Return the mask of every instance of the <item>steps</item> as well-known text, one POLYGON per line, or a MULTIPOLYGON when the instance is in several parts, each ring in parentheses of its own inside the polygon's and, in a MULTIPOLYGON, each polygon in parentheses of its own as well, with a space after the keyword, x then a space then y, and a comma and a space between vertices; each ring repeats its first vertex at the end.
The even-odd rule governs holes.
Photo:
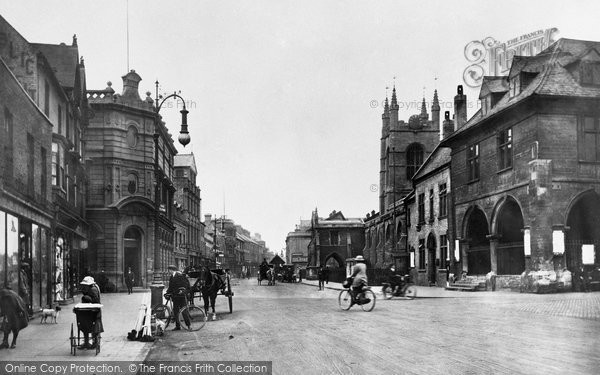
POLYGON ((477 291, 486 290, 486 283, 485 279, 483 280, 475 278, 468 278, 461 280, 457 281, 451 284, 444 289, 449 290, 472 291, 477 291))

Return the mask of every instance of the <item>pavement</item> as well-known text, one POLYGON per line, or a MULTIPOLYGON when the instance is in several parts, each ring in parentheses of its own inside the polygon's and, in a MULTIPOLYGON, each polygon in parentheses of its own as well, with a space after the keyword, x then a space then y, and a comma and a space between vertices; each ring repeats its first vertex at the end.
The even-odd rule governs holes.
MULTIPOLYGON (((152 346, 152 342, 128 341, 127 335, 134 327, 144 294, 150 294, 150 290, 137 289, 130 295, 123 293, 104 293, 101 297, 103 306, 102 311, 102 317, 104 328, 101 343, 101 351, 96 355, 94 350, 76 350, 76 356, 70 355, 70 334, 72 324, 76 336, 77 332, 76 316, 73 312, 74 304, 80 301, 80 296, 75 296, 75 302, 68 305, 63 305, 56 323, 41 323, 41 314, 37 312, 26 328, 20 331, 15 349, 6 349, 0 350, 0 361, 15 360, 30 360, 34 359, 40 361, 48 360, 83 361, 105 361, 120 360, 143 361, 152 346)), ((13 340, 11 334, 8 341, 13 340)))

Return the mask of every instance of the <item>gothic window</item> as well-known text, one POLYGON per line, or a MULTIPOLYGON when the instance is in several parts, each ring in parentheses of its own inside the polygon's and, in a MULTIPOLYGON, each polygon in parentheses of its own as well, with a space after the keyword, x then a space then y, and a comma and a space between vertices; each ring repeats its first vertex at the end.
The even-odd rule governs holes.
POLYGON ((430 222, 433 222, 434 220, 434 190, 432 189, 430 189, 429 194, 429 218, 430 222))
POLYGON ((414 175, 423 162, 424 154, 423 147, 420 145, 415 143, 410 145, 407 150, 406 154, 407 162, 407 178, 411 179, 414 175))
POLYGON ((445 269, 447 265, 448 260, 448 239, 447 235, 440 235, 440 267, 441 269, 445 269))
POLYGON ((424 270, 426 266, 425 251, 425 239, 419 239, 419 249, 418 253, 419 257, 419 269, 424 270))
POLYGON ((422 225, 425 221, 425 210, 424 193, 422 193, 418 195, 418 223, 422 225))

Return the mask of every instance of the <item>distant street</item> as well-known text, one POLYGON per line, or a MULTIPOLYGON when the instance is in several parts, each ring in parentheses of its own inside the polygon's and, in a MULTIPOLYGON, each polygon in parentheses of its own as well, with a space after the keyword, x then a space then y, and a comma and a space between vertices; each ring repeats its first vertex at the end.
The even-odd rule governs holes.
POLYGON ((598 336, 600 332, 600 293, 544 295, 480 292, 442 292, 422 287, 423 295, 436 295, 430 298, 379 300, 373 312, 365 313, 356 305, 349 311, 341 311, 337 304, 338 290, 317 291, 317 287, 301 284, 258 285, 253 278, 235 286, 233 314, 228 313, 226 300, 222 295, 217 298, 218 321, 208 322, 203 329, 195 333, 167 331, 164 337, 155 342, 146 360, 234 360, 273 361, 273 374, 432 374, 497 373, 514 374, 566 373, 595 374, 600 365, 598 336))

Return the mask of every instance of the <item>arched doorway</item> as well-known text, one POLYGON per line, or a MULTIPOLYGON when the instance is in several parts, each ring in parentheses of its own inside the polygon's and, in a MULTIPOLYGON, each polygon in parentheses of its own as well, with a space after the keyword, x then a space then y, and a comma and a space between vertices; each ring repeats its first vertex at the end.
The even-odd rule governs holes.
POLYGON ((483 212, 478 208, 473 208, 467 219, 466 236, 468 243, 468 253, 467 255, 468 275, 479 275, 486 274, 491 270, 490 253, 489 241, 487 237, 489 234, 487 218, 483 212))
POLYGON ((497 232, 499 236, 497 248, 497 274, 502 275, 517 275, 522 273, 525 269, 525 261, 523 237, 522 231, 523 227, 523 216, 520 208, 517 202, 513 198, 508 198, 499 211, 497 218, 497 232))
POLYGON ((430 285, 434 284, 435 285, 437 281, 436 266, 435 262, 436 258, 437 243, 434 233, 429 233, 427 240, 427 269, 428 281, 430 285))
POLYGON ((141 262, 142 236, 140 230, 135 227, 128 227, 123 236, 123 247, 124 251, 123 262, 123 273, 127 272, 127 268, 130 266, 135 276, 134 286, 141 286, 141 269, 142 271, 141 262))
POLYGON ((344 262, 340 256, 336 253, 331 253, 333 254, 328 255, 325 261, 325 265, 329 273, 329 281, 336 282, 343 282, 346 277, 346 271, 344 262))
POLYGON ((600 197, 595 191, 589 191, 581 195, 575 202, 570 209, 568 213, 566 224, 571 229, 566 232, 565 243, 565 254, 566 266, 571 272, 578 273, 582 265, 587 273, 594 268, 592 262, 596 265, 600 264, 600 258, 598 249, 600 245, 600 197), (593 250, 593 254, 587 262, 584 258, 582 248, 593 250))

